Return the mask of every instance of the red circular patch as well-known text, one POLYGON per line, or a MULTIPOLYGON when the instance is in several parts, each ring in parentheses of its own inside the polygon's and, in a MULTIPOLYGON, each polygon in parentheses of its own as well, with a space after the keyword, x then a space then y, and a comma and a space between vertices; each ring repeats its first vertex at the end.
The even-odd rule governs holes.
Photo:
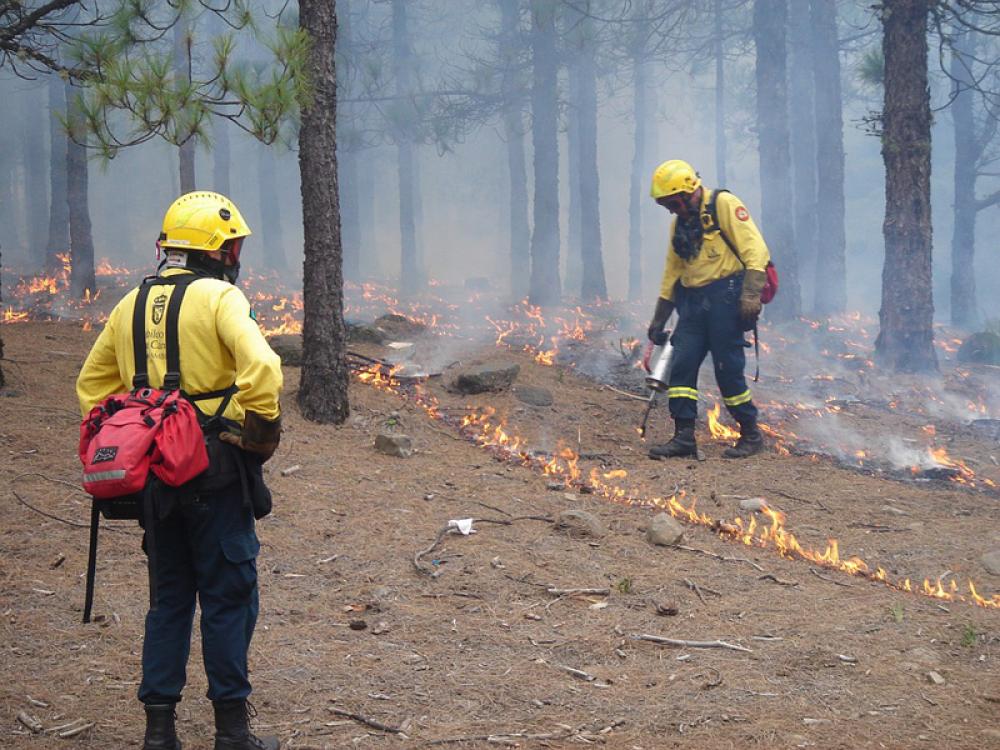
POLYGON ((736 207, 735 214, 736 218, 742 221, 747 221, 749 218, 749 214, 746 208, 742 206, 736 207))

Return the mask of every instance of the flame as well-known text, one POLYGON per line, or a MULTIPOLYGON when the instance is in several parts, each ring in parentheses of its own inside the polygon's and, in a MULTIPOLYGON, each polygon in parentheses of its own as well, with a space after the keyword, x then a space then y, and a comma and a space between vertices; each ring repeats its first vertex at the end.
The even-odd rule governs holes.
POLYGON ((723 440, 733 440, 738 439, 740 435, 739 431, 729 427, 719 422, 719 418, 721 407, 718 401, 714 406, 707 411, 708 424, 710 432, 713 438, 723 440))
POLYGON ((5 323, 11 323, 24 322, 28 320, 28 312, 24 311, 16 311, 9 305, 3 312, 3 316, 2 321, 5 323))

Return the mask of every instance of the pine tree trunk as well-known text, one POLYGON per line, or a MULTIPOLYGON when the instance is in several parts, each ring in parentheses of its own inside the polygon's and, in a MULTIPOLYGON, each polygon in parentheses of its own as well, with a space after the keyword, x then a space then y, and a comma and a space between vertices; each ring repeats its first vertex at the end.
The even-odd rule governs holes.
POLYGON ((629 209, 628 297, 631 302, 642 297, 642 208, 644 201, 648 199, 643 188, 646 182, 650 162, 647 145, 649 128, 648 93, 648 70, 645 58, 645 48, 637 44, 632 56, 633 78, 633 101, 634 147, 630 178, 629 209))
POLYGON ((794 196, 794 229, 803 297, 813 297, 807 289, 808 269, 813 268, 817 239, 817 178, 816 124, 814 108, 813 45, 809 2, 789 2, 789 92, 793 105, 789 108, 794 196))
POLYGON ((364 162, 365 168, 360 170, 357 179, 357 195, 359 222, 359 245, 366 250, 360 253, 359 263, 361 276, 375 278, 382 276, 382 262, 376 250, 380 246, 376 241, 376 219, 375 196, 377 163, 380 159, 381 150, 372 148, 366 151, 364 162))
POLYGON ((723 23, 724 13, 722 6, 722 0, 714 0, 713 18, 714 22, 714 37, 713 41, 715 64, 715 154, 717 184, 721 187, 725 187, 727 183, 727 140, 725 127, 726 107, 725 82, 725 44, 723 23))
POLYGON ((86 138, 86 127, 74 101, 76 94, 71 85, 66 82, 67 122, 70 136, 67 140, 66 152, 67 176, 67 193, 71 258, 70 292, 74 296, 82 299, 88 291, 92 294, 96 289, 94 250, 90 217, 88 191, 89 173, 86 148, 83 144, 86 138))
MULTIPOLYGON (((181 12, 173 28, 174 38, 174 63, 177 77, 186 84, 190 81, 192 58, 191 52, 193 27, 185 12, 181 12)), ((187 139, 179 147, 179 168, 180 190, 182 194, 196 190, 195 167, 195 141, 189 132, 183 134, 187 139)))
MULTIPOLYGON (((402 105, 402 113, 394 128, 394 137, 397 144, 400 242, 401 250, 401 291, 404 296, 411 296, 423 287, 421 271, 418 260, 415 207, 416 169, 412 136, 409 129, 415 122, 416 115, 411 105, 402 105)), ((396 96, 407 102, 413 93, 412 82, 413 55, 409 35, 405 0, 392 0, 393 70, 396 84, 396 96)))
POLYGON ((520 11, 520 0, 499 0, 501 15, 501 25, 498 54, 502 60, 504 71, 502 85, 504 96, 503 122, 507 156, 509 186, 510 296, 515 301, 520 301, 528 295, 529 288, 530 248, 530 231, 528 217, 527 177, 526 170, 522 88, 518 73, 522 45, 519 21, 520 11))
POLYGON ((817 204, 816 278, 814 310, 819 316, 844 312, 847 306, 846 269, 845 155, 843 141, 843 106, 836 9, 836 0, 811 0, 810 19, 814 31, 813 74, 815 97, 817 204))
POLYGON ((532 0, 532 54, 533 72, 532 95, 532 132, 534 177, 533 230, 531 242, 531 273, 529 298, 532 304, 544 306, 558 305, 561 297, 559 258, 560 251, 558 163, 558 90, 557 73, 558 63, 555 40, 555 0, 532 0))
POLYGON ((936 353, 933 346, 932 233, 930 194, 931 155, 931 116, 929 102, 927 54, 927 25, 930 0, 887 0, 882 4, 883 50, 885 64, 882 151, 886 173, 886 213, 883 228, 885 246, 879 335, 876 342, 876 353, 880 360, 895 370, 911 372, 937 369, 936 353))
POLYGON ((754 0, 753 33, 756 46, 757 121, 758 127, 761 193, 761 228, 781 277, 781 290, 769 306, 768 315, 776 320, 790 320, 799 316, 801 304, 793 223, 788 112, 786 77, 786 0, 754 0))
MULTIPOLYGON (((341 203, 341 216, 343 255, 343 273, 345 280, 360 281, 360 226, 358 196, 358 145, 350 142, 345 136, 349 133, 351 105, 341 103, 338 108, 338 184, 341 203)), ((351 13, 348 0, 341 0, 338 16, 338 43, 342 57, 351 55, 353 47, 351 13)), ((338 96, 342 99, 352 97, 347 66, 342 66, 338 73, 338 96)))
POLYGON ((592 20, 587 16, 579 22, 583 38, 590 49, 583 50, 579 72, 578 102, 579 106, 579 178, 580 182, 581 256, 582 270, 581 297, 584 302, 607 299, 607 290, 602 251, 598 157, 597 88, 597 74, 593 48, 594 33, 592 20))
MULTIPOLYGON (((0 325, 0 388, 5 387, 5 378, 2 366, 2 362, 4 354, 4 347, 2 333, 3 328, 0 325)), ((2 293, 3 284, 2 286, 2 247, 0 247, 0 310, 3 310, 2 300, 3 302, 2 293)))
POLYGON ((53 272, 61 266, 58 254, 69 252, 69 220, 67 194, 67 139, 63 123, 60 118, 66 115, 66 86, 58 75, 50 75, 47 82, 49 113, 49 139, 50 143, 49 164, 50 193, 48 235, 45 254, 45 266, 48 272, 53 272))
POLYGON ((968 67, 975 52, 967 31, 958 30, 956 34, 950 67, 951 80, 962 83, 953 83, 954 98, 950 107, 954 128, 955 154, 954 177, 954 205, 951 256, 952 267, 950 289, 951 322, 954 326, 971 329, 978 323, 974 264, 977 211, 976 206, 976 173, 979 150, 973 113, 973 83, 968 67))
POLYGON ((511 297, 518 301, 525 298, 529 292, 530 244, 530 231, 528 217, 527 177, 525 160, 524 129, 520 103, 508 101, 504 113, 504 122, 509 180, 510 285, 511 297))
POLYGON ((287 265, 282 224, 277 172, 273 146, 257 143, 258 159, 258 192, 262 225, 261 232, 266 257, 265 262, 268 268, 280 272, 287 270, 287 265))
POLYGON ((44 250, 47 238, 48 198, 44 166, 46 162, 44 142, 45 130, 42 115, 43 111, 37 87, 22 93, 23 116, 22 123, 25 189, 27 207, 29 256, 35 262, 41 264, 44 260, 44 250))
POLYGON ((580 109, 579 105, 580 91, 580 52, 574 49, 569 56, 569 63, 567 67, 567 80, 569 99, 566 118, 566 129, 568 200, 567 240, 565 266, 564 290, 570 295, 579 296, 581 292, 582 274, 582 217, 580 167, 580 109))
POLYGON ((347 364, 345 360, 346 332, 343 316, 342 254, 339 213, 336 154, 336 92, 335 55, 336 21, 335 0, 299 0, 299 25, 312 39, 307 65, 312 85, 311 100, 302 103, 299 150, 304 236, 303 297, 303 358, 298 403, 304 418, 321 423, 343 423, 349 415, 347 364))

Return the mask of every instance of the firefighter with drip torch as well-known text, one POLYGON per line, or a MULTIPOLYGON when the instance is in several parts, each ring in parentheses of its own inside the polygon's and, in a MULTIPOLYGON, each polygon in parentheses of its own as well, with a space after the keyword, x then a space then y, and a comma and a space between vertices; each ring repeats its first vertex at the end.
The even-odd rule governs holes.
POLYGON ((711 353, 717 382, 726 406, 741 428, 739 440, 722 454, 727 458, 745 458, 763 450, 763 439, 757 424, 758 413, 745 378, 745 331, 753 330, 762 308, 761 294, 768 282, 769 250, 742 201, 728 191, 706 189, 690 164, 680 160, 669 160, 657 167, 652 178, 651 197, 675 216, 659 296, 648 332, 648 338, 657 347, 667 344, 666 323, 676 309, 679 319, 669 341, 673 348, 667 393, 676 431, 670 442, 652 447, 648 455, 654 459, 697 456, 695 425, 698 397, 697 382, 699 369, 707 354, 711 353))

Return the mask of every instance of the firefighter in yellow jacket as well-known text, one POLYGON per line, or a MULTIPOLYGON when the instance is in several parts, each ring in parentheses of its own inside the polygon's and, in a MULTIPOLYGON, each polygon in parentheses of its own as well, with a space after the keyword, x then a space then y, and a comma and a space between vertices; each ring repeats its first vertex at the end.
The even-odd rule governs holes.
POLYGON ((757 413, 744 375, 745 359, 744 331, 752 329, 761 311, 761 294, 766 282, 766 266, 769 260, 769 250, 742 201, 727 191, 706 189, 694 169, 682 160, 669 160, 654 171, 650 196, 675 216, 659 296, 648 332, 649 339, 660 346, 666 341, 664 327, 675 308, 679 319, 670 339, 674 349, 668 387, 669 409, 675 424, 675 434, 669 442, 653 447, 648 454, 654 459, 697 455, 694 427, 697 414, 699 368, 710 351, 717 383, 727 408, 740 426, 740 440, 722 454, 728 458, 743 458, 762 451, 763 441, 757 422, 757 413))
MULTIPOLYGON (((248 300, 235 284, 243 240, 252 233, 235 205, 223 195, 197 191, 177 198, 165 215, 158 246, 166 255, 147 300, 144 330, 149 385, 161 388, 166 368, 164 308, 177 287, 155 282, 180 273, 199 277, 187 286, 177 322, 182 391, 193 400, 203 415, 211 466, 157 511, 154 543, 156 601, 147 614, 142 659, 143 673, 138 695, 146 711, 144 750, 181 750, 175 729, 175 708, 184 686, 196 598, 200 601, 204 663, 215 714, 215 750, 276 750, 279 741, 272 737, 258 738, 250 732, 247 699, 251 690, 246 659, 258 612, 256 560, 259 549, 252 504, 247 500, 248 484, 266 494, 260 467, 276 450, 280 436, 279 394, 283 385, 279 358, 270 348, 255 321, 248 300)), ((82 415, 109 395, 130 390, 135 370, 132 322, 137 290, 132 290, 118 303, 84 363, 76 384, 82 415)))

